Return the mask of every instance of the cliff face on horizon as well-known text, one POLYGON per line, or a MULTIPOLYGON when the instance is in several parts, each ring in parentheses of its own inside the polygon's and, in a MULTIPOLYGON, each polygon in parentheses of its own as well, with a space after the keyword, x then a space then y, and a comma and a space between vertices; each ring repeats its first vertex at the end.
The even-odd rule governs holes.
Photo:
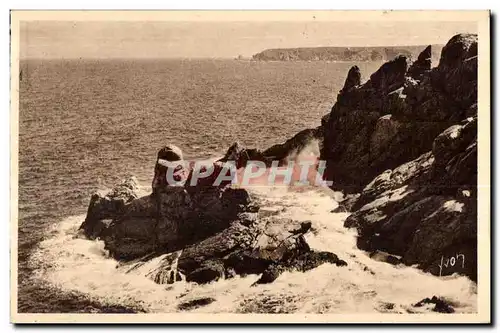
MULTIPOLYGON (((356 61, 360 62, 371 61, 386 61, 399 55, 403 55, 409 58, 411 57, 415 58, 427 45, 415 45, 413 46, 400 46, 378 47, 324 47, 302 48, 289 48, 267 49, 257 54, 253 55, 252 59, 258 61, 356 61)), ((432 45, 432 59, 439 59, 440 53, 443 45, 432 45)))

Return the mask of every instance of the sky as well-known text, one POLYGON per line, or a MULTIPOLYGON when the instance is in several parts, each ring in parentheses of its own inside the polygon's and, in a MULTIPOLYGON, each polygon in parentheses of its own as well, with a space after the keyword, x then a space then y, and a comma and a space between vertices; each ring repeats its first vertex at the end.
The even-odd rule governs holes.
POLYGON ((225 22, 203 21, 194 22, 139 21, 22 21, 20 25, 20 58, 186 58, 233 58, 239 55, 247 57, 269 48, 307 47, 324 46, 382 46, 444 44, 454 35, 461 32, 477 33, 477 23, 466 21, 457 22, 441 21, 409 21, 387 22, 351 21, 267 21, 225 22))

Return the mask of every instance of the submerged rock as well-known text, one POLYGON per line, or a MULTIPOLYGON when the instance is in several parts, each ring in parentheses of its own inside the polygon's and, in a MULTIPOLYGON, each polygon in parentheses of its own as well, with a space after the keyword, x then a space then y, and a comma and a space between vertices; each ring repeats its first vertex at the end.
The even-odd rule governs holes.
POLYGON ((199 298, 188 301, 183 302, 178 305, 177 308, 182 311, 186 311, 198 308, 204 306, 208 305, 217 300, 215 299, 210 297, 207 297, 203 298, 199 298))

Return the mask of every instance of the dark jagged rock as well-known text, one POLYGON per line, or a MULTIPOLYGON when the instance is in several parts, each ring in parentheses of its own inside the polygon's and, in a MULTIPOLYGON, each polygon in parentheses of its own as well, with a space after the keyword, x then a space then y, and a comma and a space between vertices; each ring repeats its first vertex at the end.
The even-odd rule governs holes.
POLYGON ((244 150, 244 149, 239 142, 234 142, 228 149, 226 153, 223 158, 222 158, 218 160, 222 162, 231 161, 235 161, 239 160, 241 155, 244 150))
POLYGON ((455 118, 455 122, 464 119, 464 111, 468 109, 472 104, 477 103, 477 79, 478 75, 477 52, 477 35, 469 34, 460 34, 451 38, 442 51, 440 62, 432 78, 434 85, 445 92, 453 101, 457 108, 461 111, 460 116, 455 118))
POLYGON ((347 262, 343 260, 338 258, 338 256, 330 252, 317 252, 309 251, 302 254, 291 260, 291 264, 295 269, 303 272, 310 270, 319 266, 324 263, 328 263, 333 264, 340 267, 347 266, 347 262))
POLYGON ((262 284, 266 284, 274 282, 284 271, 284 267, 280 265, 270 265, 262 274, 258 280, 253 284, 255 285, 262 284))
POLYGON ((421 307, 425 305, 426 304, 433 304, 435 305, 432 311, 442 313, 454 313, 455 311, 452 305, 447 301, 441 298, 434 296, 431 299, 427 298, 423 299, 417 303, 412 306, 417 307, 421 307))
POLYGON ((221 263, 216 261, 212 262, 208 261, 203 263, 201 267, 194 270, 189 273, 186 277, 186 282, 196 282, 201 284, 210 282, 218 280, 224 277, 224 267, 221 263))
POLYGON ((449 162, 451 158, 459 152, 466 150, 466 149, 477 135, 477 117, 470 117, 461 125, 457 124, 450 127, 437 136, 433 143, 432 151, 435 158, 436 166, 444 166, 449 162))
POLYGON ((309 221, 305 222, 303 222, 300 224, 300 228, 293 230, 290 231, 291 234, 295 235, 299 234, 303 234, 307 232, 311 229, 312 223, 309 221))
POLYGON ((188 244, 201 240, 229 227, 233 222, 240 221, 247 224, 258 207, 253 206, 249 193, 242 189, 232 188, 228 184, 217 187, 201 183, 199 186, 166 186, 158 190, 156 194, 142 197, 135 200, 126 205, 121 214, 115 217, 109 228, 100 237, 104 239, 107 248, 117 259, 133 259, 153 251, 169 252, 176 251, 183 248, 188 244), (240 217, 240 213, 249 213, 240 217))
POLYGON ((188 301, 181 303, 177 306, 178 309, 182 311, 186 311, 198 308, 204 306, 208 305, 216 301, 215 299, 210 297, 205 297, 207 298, 199 298, 188 301))
POLYGON ((391 142, 398 133, 402 125, 398 120, 393 119, 392 115, 388 114, 379 118, 376 123, 372 134, 370 138, 370 153, 376 155, 382 154, 385 149, 391 142))
POLYGON ((237 252, 234 252, 225 257, 224 262, 225 267, 227 267, 227 271, 243 276, 250 274, 260 274, 266 270, 273 262, 269 258, 264 258, 254 251, 248 249, 237 252))
POLYGON ((408 61, 407 57, 401 55, 392 60, 385 63, 374 73, 370 76, 370 80, 366 83, 377 91, 385 93, 389 93, 401 87, 405 81, 405 77, 408 67, 408 61))
POLYGON ((167 246, 173 251, 178 250, 182 243, 179 232, 179 222, 187 218, 190 205, 190 200, 185 190, 181 187, 167 187, 155 195, 145 196, 132 201, 124 208, 122 214, 115 216, 112 223, 100 237, 105 241, 105 246, 115 258, 124 260, 136 258, 158 250, 162 250, 167 246))
POLYGON ((366 186, 353 207, 354 213, 345 220, 345 227, 356 227, 359 233, 358 246, 369 251, 380 250, 402 256, 402 262, 409 265, 418 264, 420 268, 437 275, 446 275, 454 273, 463 273, 476 280, 477 275, 476 241, 477 233, 477 178, 477 144, 475 119, 471 119, 460 125, 454 125, 435 138, 433 152, 429 152, 414 160, 381 174, 366 186), (455 264, 443 267, 443 260, 451 260, 455 264))
POLYGON ((272 160, 276 160, 281 161, 287 158, 292 154, 298 153, 315 141, 322 141, 323 137, 322 128, 318 127, 313 129, 306 129, 298 133, 290 139, 289 139, 284 143, 275 145, 263 151, 263 155, 272 160))
POLYGON ((273 282, 286 270, 292 270, 304 272, 315 268, 325 263, 334 264, 341 267, 348 265, 345 261, 338 258, 335 254, 328 252, 320 252, 308 251, 296 256, 289 258, 286 262, 279 264, 270 264, 261 276, 254 284, 265 284, 273 282))
MULTIPOLYGON (((475 39, 474 35, 454 36, 446 46, 439 66, 428 71, 422 72, 417 81, 413 76, 416 64, 411 73, 407 72, 408 61, 403 55, 382 65, 370 78, 366 83, 353 87, 347 91, 341 90, 329 116, 322 119, 324 138, 321 153, 321 159, 326 161, 327 168, 324 175, 327 180, 333 181, 333 188, 349 193, 360 192, 364 186, 379 174, 416 158, 431 149, 435 137, 448 127, 463 120, 466 116, 474 113, 474 106, 477 102, 477 63, 475 39)), ((430 50, 423 50, 421 59, 426 58, 430 50)))
POLYGON ((439 65, 440 70, 448 70, 452 71, 459 67, 469 58, 477 56, 477 47, 478 38, 476 34, 457 34, 451 38, 443 48, 441 54, 439 65))
POLYGON ((234 162, 237 169, 246 166, 248 161, 262 161, 267 165, 271 165, 272 159, 267 156, 257 149, 250 149, 242 147, 238 142, 234 142, 230 147, 222 158, 217 161, 220 162, 234 162))
POLYGON ((345 196, 343 200, 339 203, 338 207, 337 207, 330 212, 335 213, 346 213, 352 211, 354 206, 359 198, 360 194, 356 193, 357 194, 349 194, 345 196))
POLYGON ((342 87, 341 93, 350 91, 353 88, 360 85, 361 83, 361 75, 360 70, 358 66, 354 66, 349 70, 343 89, 342 87))
POLYGON ((109 225, 113 218, 121 214, 127 204, 138 198, 138 183, 136 177, 132 177, 127 179, 110 191, 105 194, 97 192, 92 195, 85 220, 80 227, 80 229, 89 239, 94 239, 100 236, 109 225))
POLYGON ((419 80, 423 78, 424 74, 431 70, 432 62, 432 48, 430 44, 420 53, 416 61, 412 63, 408 70, 408 75, 414 79, 419 80))
POLYGON ((290 156, 300 153, 301 151, 313 143, 322 141, 323 137, 322 126, 316 128, 303 130, 283 143, 274 145, 263 151, 256 149, 250 149, 242 147, 238 142, 233 143, 222 158, 217 161, 221 162, 234 161, 237 168, 246 166, 248 161, 262 161, 269 167, 271 166, 273 161, 278 161, 280 166, 287 161, 290 156))
MULTIPOLYGON (((298 222, 264 214, 259 217, 259 206, 246 189, 231 186, 231 179, 214 186, 214 181, 223 170, 221 161, 213 163, 213 174, 193 184, 193 169, 183 183, 174 185, 168 183, 156 182, 155 193, 141 197, 136 196, 137 185, 134 179, 125 181, 105 196, 94 195, 89 206, 89 213, 81 228, 86 237, 102 239, 111 255, 122 262, 129 261, 131 272, 157 256, 165 256, 147 276, 157 283, 173 283, 184 279, 188 282, 207 283, 223 278, 229 278, 235 275, 261 274, 273 266, 278 266, 283 270, 307 270, 328 262, 342 263, 333 253, 317 253, 311 250, 304 237, 312 225, 310 221, 298 222)), ((235 144, 229 150, 224 159, 241 162, 241 155, 244 149, 235 144)), ((174 156, 167 156, 163 148, 158 155, 158 159, 181 158, 182 151, 174 156)), ((302 149, 300 145, 304 140, 298 139, 293 143, 285 144, 287 149, 302 149)), ((163 169, 155 168, 157 177, 163 177, 163 169)), ((167 154, 171 153, 173 149, 167 149, 167 154)))
POLYGON ((180 182, 186 178, 188 172, 185 168, 181 163, 183 159, 183 155, 181 150, 176 146, 172 145, 168 145, 158 151, 154 172, 154 177, 152 183, 152 190, 154 194, 158 188, 161 188, 170 185, 176 185, 177 182, 180 182), (170 168, 172 172, 172 176, 173 182, 168 180, 167 173, 170 168), (167 165, 168 162, 172 163, 172 167, 167 165))
POLYGON ((463 274, 477 280, 477 35, 455 35, 443 49, 439 67, 430 70, 429 49, 425 49, 404 75, 404 62, 396 66, 394 62, 386 63, 364 84, 352 89, 347 93, 341 92, 324 126, 325 139, 321 157, 327 160, 326 178, 334 181, 333 187, 359 195, 346 196, 340 207, 353 213, 345 220, 344 226, 358 229, 358 247, 375 254, 386 253, 393 263, 415 264, 422 269, 436 275, 463 274), (386 87, 394 82, 398 90, 387 93, 386 87), (377 99, 382 102, 370 103, 377 99))

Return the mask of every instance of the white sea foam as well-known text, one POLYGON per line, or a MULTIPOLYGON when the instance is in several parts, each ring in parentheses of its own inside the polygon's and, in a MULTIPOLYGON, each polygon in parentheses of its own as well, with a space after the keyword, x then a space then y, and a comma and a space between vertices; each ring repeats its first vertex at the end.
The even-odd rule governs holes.
POLYGON ((436 277, 411 267, 392 265, 370 259, 367 254, 356 247, 354 231, 342 227, 347 214, 330 212, 336 205, 329 190, 306 188, 288 189, 284 187, 257 187, 252 189, 262 202, 265 209, 279 211, 280 216, 300 220, 312 220, 314 230, 306 235, 311 248, 333 252, 349 264, 345 268, 327 264, 307 272, 285 272, 274 283, 250 287, 258 277, 254 275, 219 281, 205 285, 182 282, 177 282, 171 285, 158 285, 144 275, 157 267, 161 258, 153 259, 145 265, 128 273, 124 267, 117 268, 118 263, 107 256, 102 242, 75 238, 75 234, 84 216, 69 217, 55 224, 47 239, 41 242, 31 259, 31 264, 36 266, 36 277, 65 290, 75 290, 106 303, 118 303, 124 305, 139 306, 150 312, 176 312, 179 304, 190 300, 207 297, 216 299, 212 304, 191 310, 197 312, 286 312, 309 313, 349 313, 430 311, 428 307, 415 308, 410 306, 425 297, 440 296, 452 301, 457 312, 476 312, 476 284, 461 276, 436 277))

